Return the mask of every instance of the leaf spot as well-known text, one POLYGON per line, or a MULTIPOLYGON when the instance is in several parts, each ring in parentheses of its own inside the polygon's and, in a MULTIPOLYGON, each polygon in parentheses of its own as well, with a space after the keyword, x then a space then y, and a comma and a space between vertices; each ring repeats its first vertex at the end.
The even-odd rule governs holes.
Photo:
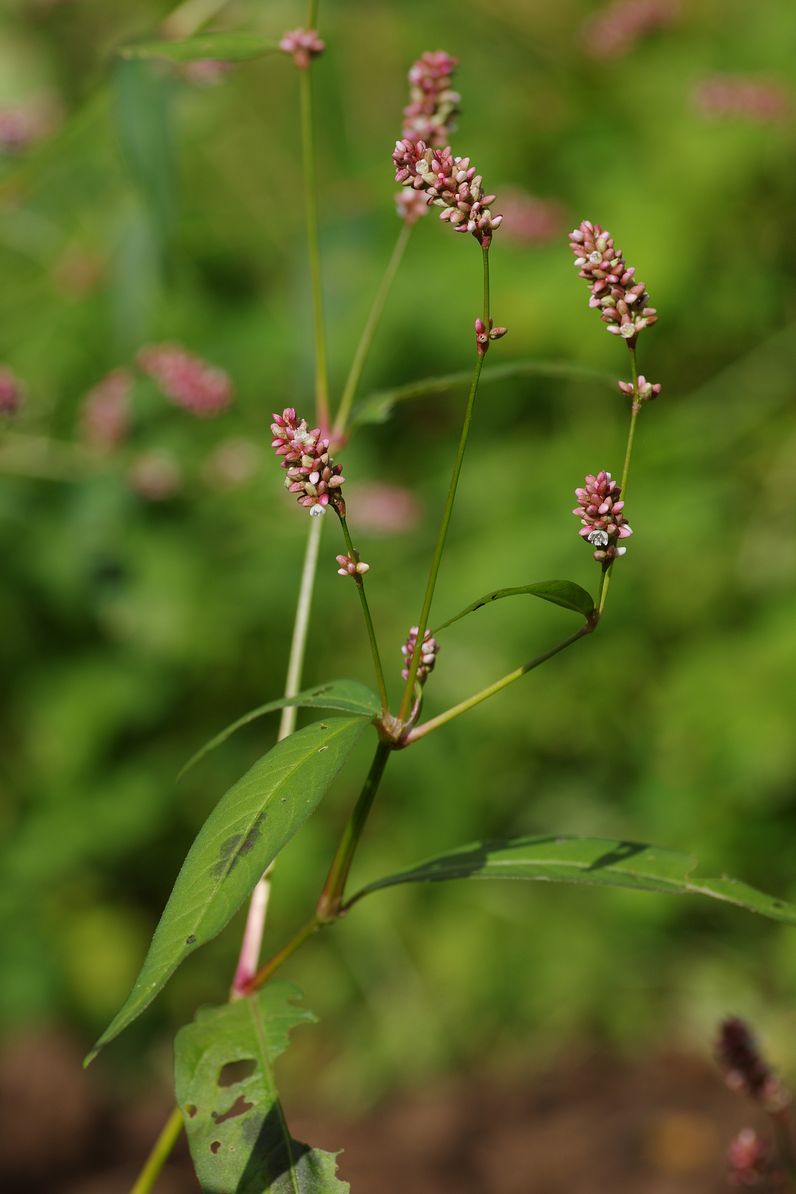
POLYGON ((328 744, 324 745, 323 745, 318 749, 318 753, 322 753, 328 750, 328 744))
POLYGON ((185 1109, 187 1114, 190 1118, 194 1118, 197 1113, 197 1109, 196 1105, 192 1104, 187 1104, 185 1109))
POLYGON ((216 1084, 222 1088, 233 1086, 243 1081, 254 1073, 256 1069, 256 1062, 252 1057, 228 1062, 222 1067, 216 1084))
POLYGON ((246 1100, 243 1095, 239 1095, 230 1108, 222 1114, 213 1110, 212 1117, 217 1126, 221 1124, 244 1114, 253 1108, 254 1104, 246 1100))
POLYGON ((190 934, 186 939, 185 945, 189 946, 195 944, 197 940, 196 936, 194 934, 190 934))
POLYGON ((210 1143, 210 1150, 213 1155, 217 1154, 221 1147, 221 1142, 217 1140, 210 1143))
POLYGON ((772 906, 776 909, 781 909, 785 906, 783 902, 779 900, 773 900, 772 906))
POLYGON ((245 836, 239 834, 231 836, 222 843, 219 855, 219 860, 214 869, 214 875, 226 877, 232 872, 239 860, 253 849, 260 835, 260 829, 266 813, 261 812, 258 816, 245 836))

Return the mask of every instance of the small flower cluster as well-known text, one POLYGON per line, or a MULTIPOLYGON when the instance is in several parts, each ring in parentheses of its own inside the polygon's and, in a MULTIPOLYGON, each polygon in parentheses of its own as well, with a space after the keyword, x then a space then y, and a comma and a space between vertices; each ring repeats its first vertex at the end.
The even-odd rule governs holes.
POLYGON ((790 1094, 762 1056, 758 1043, 747 1023, 739 1017, 731 1017, 722 1022, 716 1047, 717 1058, 724 1072, 727 1085, 733 1091, 746 1096, 763 1106, 766 1111, 775 1113, 789 1106, 791 1100, 790 1094))
POLYGON ((658 397, 662 390, 661 384, 649 382, 644 375, 638 375, 637 388, 630 382, 618 381, 619 392, 625 396, 633 398, 637 391, 637 398, 639 402, 650 401, 658 397))
POLYGON ((24 401, 24 387, 12 370, 6 367, 0 367, 0 415, 15 415, 24 401))
POLYGON ((142 348, 137 355, 137 362, 143 372, 151 378, 166 397, 197 417, 211 417, 217 415, 229 405, 233 392, 231 380, 226 372, 193 355, 179 345, 162 344, 142 348))
POLYGON ((329 439, 322 436, 319 428, 309 429, 306 419, 297 420, 295 408, 285 408, 281 414, 274 413, 271 427, 273 447, 287 473, 285 485, 289 492, 296 493, 299 504, 308 508, 312 516, 323 515, 330 504, 343 516, 346 511, 340 488, 344 482, 342 467, 334 462, 329 454, 329 439))
POLYGON ((300 69, 304 70, 308 69, 312 59, 320 55, 325 49, 325 43, 319 38, 317 31, 298 28, 286 33, 279 42, 279 48, 285 53, 291 56, 296 66, 300 69))
POLYGON ((679 18, 680 6, 677 0, 617 0, 589 20, 584 27, 583 39, 586 50, 592 57, 603 60, 620 58, 628 54, 639 41, 660 29, 672 25, 679 18))
POLYGON ((126 368, 119 368, 110 372, 85 395, 82 405, 81 420, 83 437, 91 446, 101 450, 111 450, 124 440, 130 426, 130 396, 133 384, 132 374, 126 368))
POLYGON ((496 195, 484 194, 482 178, 470 164, 470 159, 454 156, 450 148, 434 149, 421 140, 416 142, 408 137, 397 142, 392 156, 396 169, 395 181, 425 194, 427 206, 435 205, 441 208, 440 219, 448 221, 457 232, 470 232, 485 249, 490 245, 493 231, 499 227, 503 218, 500 214, 493 216, 490 207, 496 195))
POLYGON ((649 296, 643 283, 635 282, 635 268, 626 266, 621 250, 616 249, 612 236, 599 225, 584 221, 570 233, 570 246, 575 255, 575 264, 579 269, 579 276, 591 283, 590 307, 600 310, 602 320, 608 325, 608 331, 625 339, 632 348, 639 332, 657 321, 657 314, 654 308, 647 306, 649 296))
POLYGON ((457 59, 442 51, 424 53, 411 67, 408 76, 410 87, 410 102, 404 110, 404 121, 402 137, 412 141, 423 141, 434 148, 443 148, 449 141, 451 135, 455 130, 461 96, 451 88, 453 74, 459 64, 457 59))
POLYGON ((587 475, 583 486, 575 490, 580 505, 571 512, 581 519, 582 527, 579 533, 594 549, 593 558, 599 562, 610 562, 626 553, 626 548, 619 545, 619 541, 632 535, 632 528, 624 521, 624 503, 621 499, 621 487, 613 480, 610 472, 602 471, 595 475, 587 475))
POLYGON ((502 338, 507 333, 508 329, 502 326, 494 327, 492 318, 489 320, 489 328, 479 316, 474 322, 474 326, 478 356, 484 356, 491 341, 502 338))
POLYGON ((359 575, 363 575, 369 571, 370 567, 368 564, 349 555, 340 554, 335 557, 338 564, 338 574, 343 577, 348 576, 355 577, 359 575))
MULTIPOLYGON (((420 660, 415 678, 419 684, 423 685, 434 668, 439 648, 438 642, 433 638, 430 630, 426 630, 420 648, 420 660)), ((411 628, 405 644, 401 648, 401 652, 404 658, 404 666, 401 673, 402 677, 405 681, 408 679, 413 660, 414 654, 418 644, 419 628, 415 626, 411 628)))

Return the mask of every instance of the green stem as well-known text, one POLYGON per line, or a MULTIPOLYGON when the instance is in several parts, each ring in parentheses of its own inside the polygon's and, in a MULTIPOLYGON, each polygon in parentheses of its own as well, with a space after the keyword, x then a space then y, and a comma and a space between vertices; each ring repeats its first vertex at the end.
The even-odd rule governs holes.
MULTIPOLYGON (((641 406, 638 395, 638 369, 636 349, 634 345, 630 350, 633 387, 633 393, 630 422, 620 485, 622 500, 626 500, 626 496, 629 473, 635 439, 637 421, 641 406)), ((602 573, 597 602, 598 613, 602 615, 605 605, 613 568, 613 560, 602 573)))
MULTIPOLYGON (((382 714, 387 714, 389 707, 389 699, 387 693, 385 679, 372 617, 365 590, 364 577, 358 573, 352 578, 355 582, 359 597, 367 630, 377 683, 382 706, 382 714)), ((337 511, 349 556, 355 561, 359 561, 359 554, 354 547, 346 519, 343 515, 337 511)))
POLYGON ((175 1108, 160 1133, 148 1159, 129 1194, 147 1194, 151 1191, 183 1128, 183 1118, 179 1108, 175 1108))
POLYGON ((313 916, 298 932, 251 977, 243 989, 242 994, 247 996, 262 987, 281 966, 324 924, 317 916, 313 916))
MULTIPOLYGON (((445 545, 470 430, 477 391, 485 356, 485 352, 477 351, 463 423, 447 496, 424 595, 420 616, 418 620, 418 644, 421 643, 428 624, 428 620, 445 545)), ((421 651, 417 649, 413 652, 398 717, 398 721, 405 722, 412 705, 415 682, 420 661, 421 651)), ((483 320, 488 329, 490 324, 490 289, 488 248, 483 250, 483 320)))
POLYGON ((446 724, 501 691, 565 649, 581 638, 591 633, 595 625, 590 622, 561 642, 462 702, 410 731, 405 740, 406 745, 410 745, 422 737, 446 724))
POLYGON ((311 30, 316 29, 318 13, 318 0, 308 0, 308 12, 306 26, 307 29, 311 30))
MULTIPOLYGON (((329 390, 325 324, 318 231, 311 76, 311 69, 299 71, 304 191, 308 252, 312 297, 315 356, 315 382, 316 420, 325 433, 329 426, 329 390)), ((314 27, 314 22, 310 21, 309 28, 314 27)))
POLYGON ((392 749, 391 745, 381 742, 377 746, 369 772, 331 864, 316 910, 316 917, 319 923, 327 923, 339 916, 346 883, 357 847, 363 831, 392 749))
POLYGON ((365 362, 381 319, 387 299, 402 259, 411 234, 412 224, 404 221, 374 299, 359 341, 343 391, 337 415, 335 420, 332 440, 339 439, 345 432, 352 405, 361 377, 365 362))

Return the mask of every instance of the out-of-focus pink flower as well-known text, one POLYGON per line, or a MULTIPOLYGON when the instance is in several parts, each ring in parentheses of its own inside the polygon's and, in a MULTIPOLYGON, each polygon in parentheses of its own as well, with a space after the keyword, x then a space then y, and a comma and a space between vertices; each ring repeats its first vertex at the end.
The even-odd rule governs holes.
POLYGON ((582 29, 582 40, 587 52, 592 56, 599 59, 620 58, 631 52, 638 42, 660 29, 673 25, 680 16, 680 0, 616 0, 587 20, 582 29))
POLYGON ((715 75, 698 83, 692 94, 694 105, 703 116, 714 118, 738 118, 761 124, 777 123, 787 120, 793 114, 793 93, 781 84, 769 79, 727 75, 715 75))
POLYGON ((175 495, 180 490, 182 482, 182 471, 178 462, 172 454, 162 451, 152 451, 143 454, 133 461, 128 474, 131 487, 142 497, 150 501, 163 501, 175 495))
POLYGON ((397 213, 406 224, 413 225, 428 211, 428 202, 422 191, 411 189, 404 189, 396 194, 395 199, 397 213))
POLYGON ((536 246, 548 243, 556 239, 566 227, 566 212, 564 206, 558 200, 541 198, 517 189, 510 189, 503 194, 501 206, 504 219, 503 230, 506 239, 520 246, 536 246))
POLYGON ((752 1128, 745 1128, 735 1138, 730 1145, 727 1156, 729 1184, 736 1188, 769 1191, 782 1188, 778 1181, 775 1188, 770 1181, 781 1176, 773 1171, 768 1146, 752 1128))
POLYGON ((137 355, 138 365, 155 383, 163 394, 172 401, 197 417, 212 417, 224 410, 231 403, 233 388, 229 375, 223 370, 210 364, 178 345, 172 343, 143 347, 137 355))
POLYGON ((207 88, 216 86, 223 82, 234 68, 234 63, 217 59, 207 58, 209 59, 199 59, 182 64, 179 75, 188 83, 199 88, 207 88))
POLYGON ((410 87, 410 102, 404 110, 404 123, 401 138, 417 141, 421 140, 435 148, 442 148, 449 143, 451 135, 455 130, 461 96, 451 87, 453 74, 459 64, 458 60, 444 51, 425 52, 411 67, 408 76, 410 87))
POLYGON ((15 155, 23 152, 47 135, 53 128, 55 121, 54 114, 44 102, 30 102, 22 104, 0 106, 0 153, 15 155))
POLYGON ((85 395, 82 405, 81 418, 81 428, 83 436, 90 445, 101 450, 111 450, 124 440, 128 432, 130 423, 130 398, 134 378, 128 369, 119 368, 110 372, 85 395))
POLYGON ((245 438, 239 437, 226 440, 217 447, 206 460, 203 467, 203 476, 208 483, 222 489, 232 489, 245 485, 255 476, 262 459, 260 450, 256 444, 245 438))
POLYGON ((22 382, 10 368, 0 365, 0 415, 13 415, 17 413, 24 399, 25 389, 22 382))
POLYGON ((777 1113, 790 1105, 791 1095, 763 1057, 759 1044, 750 1026, 741 1017, 730 1017, 721 1022, 716 1048, 717 1058, 724 1072, 727 1085, 732 1090, 762 1104, 769 1113, 777 1113))
POLYGON ((325 44, 320 38, 315 30, 298 28, 286 33, 279 42, 279 48, 285 53, 292 57, 296 66, 300 69, 307 70, 312 59, 322 54, 325 49, 325 44))
POLYGON ((418 525, 423 512, 413 493, 408 489, 400 486, 374 483, 357 485, 351 495, 355 511, 357 528, 363 532, 387 535, 406 533, 418 525))

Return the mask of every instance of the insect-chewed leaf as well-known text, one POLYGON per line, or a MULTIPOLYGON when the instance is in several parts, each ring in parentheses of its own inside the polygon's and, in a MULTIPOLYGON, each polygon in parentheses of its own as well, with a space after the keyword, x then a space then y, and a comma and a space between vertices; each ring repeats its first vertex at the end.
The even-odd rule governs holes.
POLYGON ((789 924, 796 924, 796 905, 775 899, 738 881, 726 878, 706 880, 693 874, 698 863, 692 855, 628 841, 566 836, 540 836, 478 843, 424 862, 409 870, 372 882, 348 900, 348 907, 369 893, 398 884, 466 879, 503 879, 543 881, 602 886, 684 895, 701 895, 729 903, 789 924))
POLYGON ((222 730, 196 752, 180 771, 178 779, 208 753, 219 746, 238 730, 260 717, 288 706, 329 709, 365 716, 372 718, 379 715, 381 711, 380 699, 362 683, 352 680, 336 680, 306 690, 291 697, 280 698, 253 709, 222 730))
POLYGON ((313 724, 282 741, 266 754, 224 795, 199 832, 178 875, 138 977, 128 999, 92 1051, 87 1060, 123 1030, 147 1007, 185 957, 217 935, 252 891, 261 874, 312 813, 368 723, 364 717, 344 718, 334 717, 313 724))
POLYGON ((501 589, 490 592, 469 605, 453 617, 434 629, 435 634, 490 603, 509 597, 523 595, 533 596, 577 613, 588 619, 594 614, 594 602, 589 593, 576 583, 564 580, 552 580, 521 586, 501 589))
POLYGON ((174 61, 178 63, 209 59, 230 62, 236 62, 254 59, 279 49, 278 41, 252 33, 228 31, 200 35, 184 40, 161 40, 132 43, 122 47, 118 52, 120 57, 127 59, 174 61))
POLYGON ((293 1140, 285 1121, 274 1078, 273 1061, 287 1048, 289 1032, 295 1025, 315 1021, 312 1013, 294 1002, 301 992, 290 984, 275 981, 254 996, 219 1007, 201 1010, 193 1023, 180 1030, 175 1040, 175 1072, 177 1100, 183 1116, 194 1166, 203 1194, 345 1194, 350 1186, 336 1177, 336 1157, 293 1140))

